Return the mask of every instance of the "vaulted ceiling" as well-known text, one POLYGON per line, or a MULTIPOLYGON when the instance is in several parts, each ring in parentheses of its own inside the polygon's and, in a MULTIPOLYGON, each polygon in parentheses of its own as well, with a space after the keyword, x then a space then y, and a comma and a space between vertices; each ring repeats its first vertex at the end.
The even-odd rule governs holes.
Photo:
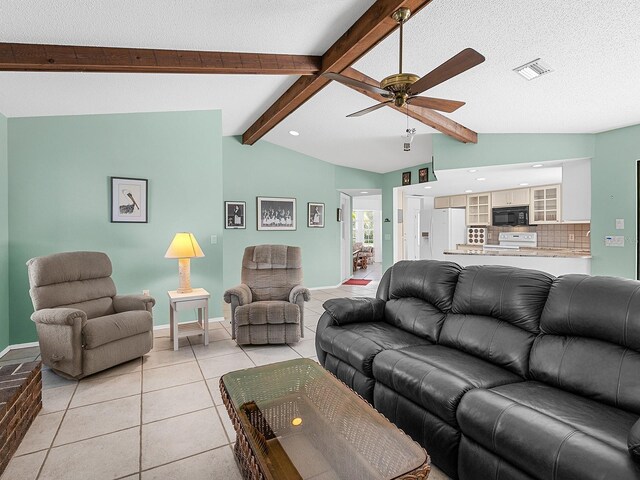
MULTIPOLYGON (((629 0, 598 1, 586 0, 498 1, 433 0, 407 22, 405 29, 405 70, 422 75, 469 46, 486 56, 486 62, 428 91, 430 96, 466 101, 466 105, 447 117, 479 133, 596 132, 640 122, 640 2, 629 0), (528 82, 511 70, 540 56, 555 71, 528 82)), ((322 0, 307 2, 288 0, 255 1, 153 0, 98 2, 20 0, 0 2, 0 42, 291 54, 321 56, 375 3, 371 0, 322 0)), ((287 75, 206 75, 186 74, 18 72, 0 72, 0 112, 8 117, 211 109, 222 109, 224 135, 242 135, 299 77, 287 75)), ((385 172, 429 161, 427 153, 419 148, 403 153, 401 136, 408 122, 405 115, 386 107, 361 118, 344 118, 348 114, 374 104, 374 100, 333 81, 264 135, 263 139, 336 164, 385 172), (290 129, 301 132, 297 138, 290 135, 290 129)), ((391 34, 352 66, 377 81, 397 70, 398 32, 391 34)), ((408 123, 422 135, 435 132, 412 118, 408 123)))

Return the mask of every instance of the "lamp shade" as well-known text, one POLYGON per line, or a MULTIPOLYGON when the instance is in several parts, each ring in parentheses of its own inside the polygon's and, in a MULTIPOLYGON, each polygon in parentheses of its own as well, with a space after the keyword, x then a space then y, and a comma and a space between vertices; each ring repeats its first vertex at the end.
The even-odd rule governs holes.
POLYGON ((192 233, 186 232, 178 232, 175 236, 165 254, 165 258, 177 258, 179 259, 184 258, 203 257, 205 256, 203 252, 192 233))

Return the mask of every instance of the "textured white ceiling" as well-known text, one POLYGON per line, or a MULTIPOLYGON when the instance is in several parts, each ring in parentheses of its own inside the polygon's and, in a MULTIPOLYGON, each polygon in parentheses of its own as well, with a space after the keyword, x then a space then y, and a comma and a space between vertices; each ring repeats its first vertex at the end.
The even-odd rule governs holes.
MULTIPOLYGON (((405 69, 421 76, 467 46, 475 48, 488 59, 483 64, 429 91, 429 95, 466 101, 467 105, 448 116, 478 132, 596 132, 640 122, 640 2, 633 0, 554 0, 526 1, 435 0, 407 23, 405 30, 405 69), (539 56, 556 71, 533 81, 524 80, 510 70, 539 56)), ((158 1, 1 0, 0 5, 0 42, 45 43, 310 54, 321 54, 374 2, 370 0, 332 0, 305 2, 291 0, 251 1, 162 0, 158 1)), ((0 112, 8 116, 25 116, 204 109, 222 109, 224 135, 241 134, 296 78, 273 76, 226 76, 41 73, 0 72, 0 112)), ((419 134, 409 155, 401 151, 401 135, 406 127, 403 115, 385 108, 361 118, 345 119, 344 115, 373 104, 371 100, 343 86, 331 84, 279 125, 264 139, 333 163, 385 172, 428 161, 431 153, 428 127, 411 120, 419 134), (291 128, 302 132, 298 138, 288 135, 291 128)), ((354 66, 378 80, 397 71, 397 33, 385 40, 354 66)))

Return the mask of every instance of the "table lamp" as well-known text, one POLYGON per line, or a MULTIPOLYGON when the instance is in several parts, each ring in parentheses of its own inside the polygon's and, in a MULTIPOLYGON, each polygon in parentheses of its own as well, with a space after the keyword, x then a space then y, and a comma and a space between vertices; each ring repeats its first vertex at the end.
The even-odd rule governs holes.
POLYGON ((204 254, 192 233, 188 232, 180 232, 175 235, 165 255, 165 258, 177 258, 179 261, 179 287, 177 290, 178 293, 187 293, 192 292, 190 281, 190 258, 197 257, 204 257, 204 254))

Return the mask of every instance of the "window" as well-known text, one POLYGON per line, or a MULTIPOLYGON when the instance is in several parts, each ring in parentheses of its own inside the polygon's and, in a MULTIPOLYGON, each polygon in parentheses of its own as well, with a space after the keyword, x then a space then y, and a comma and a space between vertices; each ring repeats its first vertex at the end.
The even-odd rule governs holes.
POLYGON ((352 213, 352 237, 353 243, 360 242, 364 244, 373 245, 374 243, 374 212, 366 210, 354 210, 352 213))
POLYGON ((374 244, 374 222, 373 211, 362 211, 363 223, 363 244, 374 244))

